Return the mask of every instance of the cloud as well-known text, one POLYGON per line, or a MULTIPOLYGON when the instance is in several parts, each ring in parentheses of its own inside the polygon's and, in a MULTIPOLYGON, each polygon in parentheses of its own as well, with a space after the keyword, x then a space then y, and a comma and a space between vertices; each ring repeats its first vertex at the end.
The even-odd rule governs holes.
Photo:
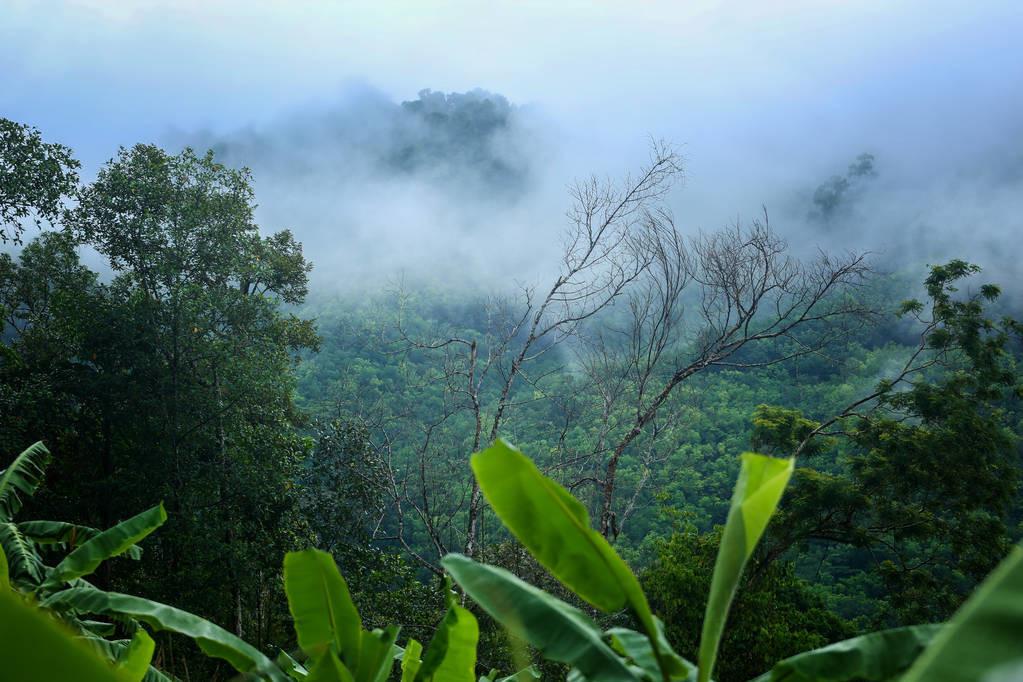
POLYGON ((40 126, 50 137, 74 146, 92 171, 122 143, 231 140, 240 160, 246 134, 273 138, 290 160, 312 159, 317 175, 295 175, 254 159, 261 218, 267 228, 292 226, 330 281, 360 280, 366 271, 393 272, 414 266, 458 276, 489 272, 503 279, 550 262, 572 178, 590 173, 617 175, 642 163, 647 134, 677 141, 688 160, 687 185, 670 198, 681 226, 706 230, 769 208, 774 226, 798 247, 837 246, 880 251, 906 263, 961 255, 994 266, 1006 278, 1020 275, 1011 245, 1020 228, 1023 50, 1016 32, 1022 18, 1018 3, 902 2, 823 3, 806 1, 720 3, 459 2, 244 3, 239 0, 130 3, 13 0, 1 7, 0 114, 40 126), (378 145, 390 111, 425 87, 463 93, 481 86, 500 93, 516 106, 515 120, 493 152, 525 164, 525 184, 510 198, 464 173, 442 179, 421 167, 415 173, 384 173, 356 142, 360 135, 378 145), (827 227, 809 218, 814 190, 864 152, 875 154, 878 178, 854 192, 847 210, 827 227), (316 134, 325 123, 354 127, 348 137, 321 143, 316 134))

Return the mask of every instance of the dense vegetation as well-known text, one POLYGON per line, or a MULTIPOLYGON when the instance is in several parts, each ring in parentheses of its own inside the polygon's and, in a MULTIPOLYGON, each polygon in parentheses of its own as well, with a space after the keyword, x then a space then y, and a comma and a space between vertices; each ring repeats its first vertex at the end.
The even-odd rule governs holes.
MULTIPOLYGON (((26 126, 0 120, 0 236, 18 242, 28 220, 50 223, 15 254, 0 254, 0 446, 7 466, 0 481, 0 537, 9 585, 59 616, 109 657, 150 676, 222 680, 240 670, 282 680, 292 656, 304 660, 311 679, 386 679, 400 623, 406 657, 393 673, 408 679, 473 679, 492 670, 599 679, 683 679, 699 667, 720 681, 749 679, 791 656, 866 632, 947 621, 1019 541, 1020 326, 976 266, 958 260, 881 275, 860 255, 800 257, 763 221, 690 238, 679 232, 662 199, 682 168, 672 149, 656 144, 649 165, 621 182, 585 181, 574 189, 561 271, 533 287, 498 287, 485 296, 413 283, 401 290, 341 296, 309 291, 310 264, 290 231, 268 232, 256 225, 250 174, 188 149, 176 154, 145 144, 123 150, 81 186, 72 154, 26 126), (749 449, 771 457, 745 461, 789 468, 776 495, 791 481, 777 518, 738 545, 732 485, 749 479, 737 455, 749 449), (325 580, 356 633, 312 642, 321 596, 296 606, 303 571, 325 580), (477 455, 474 476, 466 462, 503 434, 537 462, 520 490, 507 470, 488 480, 477 455), (533 622, 559 618, 577 627, 587 653, 533 622), (567 499, 572 536, 559 537, 557 517, 534 497, 567 499), (436 585, 449 574, 477 606, 469 606, 436 585), (418 673, 408 663, 420 652, 406 637, 429 641, 418 673), (581 533, 594 556, 556 551, 579 543, 581 533), (537 613, 511 613, 507 606, 536 603, 537 613), (103 259, 99 272, 83 263, 83 252, 103 259), (480 561, 512 570, 537 590, 480 561)), ((401 151, 387 163, 422 165, 454 144, 477 165, 486 141, 508 121, 507 103, 478 94, 461 98, 425 93, 401 115, 440 130, 434 147, 401 151)), ((933 633, 910 629, 912 643, 883 680, 906 669, 933 633)), ((867 177, 871 159, 860 157, 849 177, 867 177)))

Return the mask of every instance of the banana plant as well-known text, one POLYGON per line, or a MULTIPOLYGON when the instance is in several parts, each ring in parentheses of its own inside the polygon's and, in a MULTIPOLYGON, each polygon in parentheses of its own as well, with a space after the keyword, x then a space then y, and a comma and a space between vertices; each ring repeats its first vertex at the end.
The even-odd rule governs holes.
POLYGON ((193 638, 208 655, 226 660, 239 671, 282 682, 288 679, 271 660, 236 636, 195 615, 144 598, 99 590, 86 580, 104 561, 120 556, 138 560, 142 552, 138 543, 162 525, 168 516, 160 504, 104 531, 76 524, 53 521, 15 521, 25 499, 39 489, 51 454, 38 442, 20 454, 0 475, 0 553, 5 557, 1 563, 0 592, 12 592, 59 617, 67 629, 120 670, 119 679, 154 682, 171 679, 150 664, 156 645, 141 624, 193 638), (39 547, 68 552, 53 566, 48 566, 39 552, 39 547), (129 631, 129 639, 110 639, 117 630, 116 622, 129 631), (95 615, 108 620, 94 620, 95 615))
POLYGON ((457 604, 454 593, 445 585, 447 611, 424 654, 422 644, 411 639, 403 650, 395 644, 399 629, 393 626, 385 629, 365 630, 347 586, 331 554, 313 549, 286 554, 284 565, 285 589, 300 649, 306 658, 303 664, 282 651, 279 661, 292 679, 322 682, 382 682, 388 678, 397 659, 401 661, 401 679, 405 682, 475 682, 476 648, 479 636, 478 624, 471 612, 457 604))
MULTIPOLYGON (((603 633, 585 613, 526 583, 501 568, 478 563, 453 553, 441 562, 465 593, 511 633, 532 644, 545 658, 570 665, 569 682, 587 680, 603 682, 664 681, 708 682, 711 678, 730 607, 745 568, 778 505, 793 472, 794 460, 744 453, 712 576, 696 666, 677 655, 666 640, 661 622, 652 614, 633 574, 605 540, 591 528, 585 507, 560 485, 544 476, 525 455, 503 441, 473 456, 471 463, 479 485, 498 518, 547 570, 578 597, 605 613, 629 607, 644 632, 613 628, 603 633)), ((980 586, 947 625, 919 625, 874 632, 788 658, 751 682, 971 682, 1003 682, 1023 678, 1023 551, 1018 547, 980 586)))

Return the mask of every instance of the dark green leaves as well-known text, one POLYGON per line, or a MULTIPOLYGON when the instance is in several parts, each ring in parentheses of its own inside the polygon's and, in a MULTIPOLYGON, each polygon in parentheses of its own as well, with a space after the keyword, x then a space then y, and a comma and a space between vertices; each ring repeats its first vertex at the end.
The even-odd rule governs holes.
POLYGON ((50 460, 50 453, 41 442, 37 442, 24 451, 4 470, 0 474, 0 521, 10 521, 20 509, 23 503, 22 496, 28 497, 33 494, 42 481, 45 469, 50 460))

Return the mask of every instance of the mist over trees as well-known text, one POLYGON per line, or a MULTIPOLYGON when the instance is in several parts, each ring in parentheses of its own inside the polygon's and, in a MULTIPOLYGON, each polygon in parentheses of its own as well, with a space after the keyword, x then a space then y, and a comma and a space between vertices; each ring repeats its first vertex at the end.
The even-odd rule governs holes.
MULTIPOLYGON (((986 270, 956 257, 930 266, 844 249, 843 228, 865 208, 884 177, 881 161, 866 152, 809 196, 817 250, 790 238, 771 212, 715 228, 691 229, 676 210, 676 194, 688 168, 677 147, 654 141, 645 164, 612 178, 588 176, 561 196, 568 211, 518 235, 544 264, 518 277, 471 278, 475 266, 501 257, 499 238, 543 176, 520 108, 485 90, 448 94, 425 90, 412 102, 363 97, 358 106, 261 131, 206 138, 211 150, 127 146, 83 182, 71 151, 26 125, 0 119, 0 230, 24 248, 0 255, 0 449, 12 454, 25 502, 0 517, 0 538, 18 590, 45 595, 54 585, 46 564, 162 500, 168 521, 138 552, 123 548, 91 573, 87 590, 144 595, 208 618, 264 653, 297 653, 281 556, 316 545, 338 564, 368 632, 385 639, 393 622, 421 640, 479 617, 472 676, 533 661, 552 679, 568 673, 506 633, 485 607, 460 607, 436 582, 451 570, 451 552, 509 568, 578 606, 578 591, 546 574, 542 549, 520 550, 505 512, 495 511, 467 458, 505 435, 518 443, 600 537, 632 563, 671 644, 687 659, 702 657, 695 634, 730 510, 728 498, 743 450, 797 462, 787 498, 742 575, 717 680, 743 680, 794 654, 873 629, 947 620, 1020 537, 1021 328, 986 270), (302 235, 319 233, 381 270, 380 250, 359 251, 373 231, 348 239, 346 201, 404 203, 423 189, 445 203, 487 193, 438 235, 426 223, 405 225, 445 255, 425 265, 448 276, 403 278, 400 266, 350 289, 311 279, 324 241, 309 249, 302 235), (256 196, 277 201, 299 183, 307 187, 290 201, 341 186, 291 215, 286 202, 260 213, 256 196), (458 224, 469 216, 495 216, 491 223, 458 224)), ((229 669, 175 635, 155 633, 156 666, 185 679, 218 679, 229 669)), ((647 627, 622 610, 601 616, 601 627, 647 627)), ((86 613, 62 597, 53 613, 76 624, 86 613)), ((138 622, 127 619, 110 626, 123 645, 138 622)), ((333 279, 359 277, 324 253, 333 279)))

